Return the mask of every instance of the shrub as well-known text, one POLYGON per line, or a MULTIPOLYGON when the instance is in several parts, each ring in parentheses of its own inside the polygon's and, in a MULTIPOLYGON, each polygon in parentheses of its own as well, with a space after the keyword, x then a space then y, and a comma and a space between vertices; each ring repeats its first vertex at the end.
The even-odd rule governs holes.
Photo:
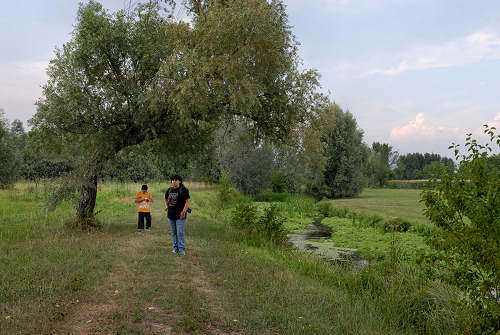
POLYGON ((275 205, 272 205, 264 209, 263 215, 259 217, 257 208, 254 205, 246 203, 242 203, 237 205, 233 213, 231 224, 236 227, 245 231, 251 235, 253 234, 257 234, 274 243, 279 244, 283 244, 286 240, 286 231, 284 225, 285 219, 277 215, 277 209, 275 205))
POLYGON ((267 191, 266 191, 257 196, 256 199, 257 201, 268 202, 283 202, 287 200, 288 194, 286 193, 279 193, 267 191))
POLYGON ((277 244, 283 244, 286 240, 286 232, 284 227, 284 223, 285 219, 277 215, 277 210, 275 205, 272 205, 264 210, 264 215, 259 219, 258 231, 262 233, 266 238, 272 241, 277 244))
POLYGON ((235 196, 235 192, 230 181, 229 175, 224 171, 223 171, 219 180, 219 184, 216 188, 217 202, 217 206, 219 210, 225 208, 232 201, 235 196))
POLYGON ((330 202, 319 202, 317 205, 317 209, 320 215, 324 217, 329 217, 331 214, 333 207, 330 202))
POLYGON ((409 222, 405 220, 398 217, 393 217, 388 220, 388 221, 384 222, 383 227, 384 231, 387 232, 395 232, 393 231, 400 232, 405 232, 409 230, 412 224, 409 222))
POLYGON ((429 238, 435 237, 438 232, 438 228, 435 226, 431 224, 421 223, 416 223, 411 226, 409 230, 410 232, 414 232, 424 237, 429 238))
MULTIPOLYGON (((440 230, 436 237, 429 240, 430 244, 437 252, 429 259, 430 263, 446 267, 448 275, 442 277, 466 292, 467 296, 466 301, 474 309, 476 314, 470 326, 474 333, 495 334, 500 330, 500 223, 500 165, 489 157, 492 149, 489 144, 481 145, 468 134, 466 140, 467 154, 459 155, 458 145, 449 146, 455 150, 455 156, 461 168, 455 173, 443 169, 440 182, 434 191, 423 191, 422 200, 426 207, 425 214, 440 230)), ((490 138, 490 143, 500 147, 500 135, 495 135, 495 128, 486 127, 485 132, 490 138)))
POLYGON ((250 203, 241 203, 236 206, 231 220, 231 224, 236 227, 240 229, 244 229, 248 231, 255 231, 257 226, 258 218, 257 210, 255 206, 250 203))

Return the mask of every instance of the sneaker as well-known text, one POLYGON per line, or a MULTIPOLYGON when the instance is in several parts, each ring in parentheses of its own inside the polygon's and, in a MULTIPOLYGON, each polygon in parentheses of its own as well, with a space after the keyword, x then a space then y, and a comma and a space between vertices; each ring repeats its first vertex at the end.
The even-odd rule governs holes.
POLYGON ((138 233, 142 233, 142 229, 138 229, 137 231, 138 233))
POLYGON ((178 252, 179 255, 185 256, 187 254, 184 252, 178 252))
POLYGON ((175 249, 171 251, 173 252, 172 253, 176 254, 177 253, 178 253, 175 249))
POLYGON ((146 228, 145 230, 146 232, 150 232, 152 230, 150 228, 146 228))

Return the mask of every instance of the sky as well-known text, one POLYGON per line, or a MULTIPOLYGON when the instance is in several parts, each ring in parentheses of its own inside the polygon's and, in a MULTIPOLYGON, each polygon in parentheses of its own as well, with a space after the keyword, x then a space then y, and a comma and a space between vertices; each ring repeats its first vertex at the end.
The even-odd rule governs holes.
MULTIPOLYGON (((466 133, 472 133, 481 140, 483 124, 500 127, 500 0, 285 0, 290 26, 300 44, 299 54, 303 61, 303 67, 316 69, 321 75, 322 91, 328 94, 339 106, 353 114, 364 133, 364 140, 369 146, 374 141, 388 143, 402 154, 413 152, 431 152, 452 157, 452 152, 447 148, 452 142, 464 143, 466 133)), ((55 49, 70 40, 78 4, 76 0, 26 0, 17 2, 4 0, 0 22, 0 39, 2 47, 0 54, 0 106, 8 120, 19 119, 25 123, 36 111, 35 102, 41 95, 41 87, 47 80, 46 69, 55 49)), ((131 0, 100 0, 104 7, 112 11, 126 7, 131 0)), ((184 14, 178 9, 177 14, 181 18, 184 14)))

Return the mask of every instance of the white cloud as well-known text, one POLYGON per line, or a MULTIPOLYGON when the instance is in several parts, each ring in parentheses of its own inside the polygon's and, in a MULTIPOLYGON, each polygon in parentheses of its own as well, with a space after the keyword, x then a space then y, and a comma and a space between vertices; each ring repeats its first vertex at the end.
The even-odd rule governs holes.
POLYGON ((389 138, 389 141, 399 142, 414 141, 424 141, 453 138, 462 133, 459 128, 443 126, 432 125, 427 122, 423 113, 421 112, 416 115, 415 119, 400 127, 392 128, 389 138))
POLYGON ((479 31, 458 39, 441 44, 431 45, 426 45, 415 47, 396 56, 392 61, 392 65, 371 69, 363 73, 364 76, 377 74, 388 75, 397 75, 406 71, 459 66, 471 63, 489 60, 500 60, 500 37, 496 32, 479 31))
POLYGON ((388 55, 377 55, 370 59, 365 59, 358 63, 345 63, 336 65, 334 71, 337 76, 358 78, 375 75, 381 75, 394 76, 409 71, 460 66, 485 61, 500 60, 500 36, 497 32, 483 31, 478 31, 451 41, 439 44, 434 44, 420 45, 399 53, 388 55))
POLYGON ((500 111, 494 118, 492 121, 488 121, 486 124, 490 127, 494 127, 498 130, 496 131, 500 131, 500 111))

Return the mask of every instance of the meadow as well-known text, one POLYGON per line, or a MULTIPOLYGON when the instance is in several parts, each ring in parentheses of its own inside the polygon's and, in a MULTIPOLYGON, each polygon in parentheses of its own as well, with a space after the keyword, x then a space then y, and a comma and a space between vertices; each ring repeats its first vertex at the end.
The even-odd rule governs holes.
POLYGON ((393 217, 399 217, 415 223, 429 223, 423 214, 424 206, 420 201, 421 190, 407 189, 364 189, 360 196, 355 198, 336 199, 331 202, 338 207, 347 207, 365 214, 373 214, 380 215, 386 218, 393 217))
MULTIPOLYGON (((171 253, 171 241, 161 199, 167 183, 154 183, 149 186, 157 202, 153 204, 153 229, 151 233, 137 234, 135 204, 131 200, 141 185, 108 183, 99 186, 97 210, 102 229, 94 232, 79 231, 64 224, 73 214, 73 205, 67 201, 51 213, 44 205, 43 188, 19 183, 13 190, 0 190, 0 334, 59 334, 68 333, 91 334, 329 334, 453 334, 467 318, 466 311, 454 302, 460 294, 453 288, 429 279, 413 263, 380 256, 368 266, 363 267, 328 263, 302 250, 276 245, 258 237, 249 237, 229 224, 235 213, 235 203, 252 201, 247 198, 237 198, 222 207, 218 202, 216 192, 205 184, 187 184, 191 191, 193 213, 188 219, 187 234, 188 252, 185 258, 171 253)), ((290 229, 306 225, 318 213, 315 200, 302 196, 288 196, 279 201, 263 201, 255 203, 260 209, 275 203, 290 229)), ((355 243, 353 220, 328 218, 325 223, 344 227, 343 244, 355 243)), ((379 230, 365 235, 384 234, 389 238, 383 246, 390 246, 392 235, 379 230)), ((368 189, 371 201, 377 196, 368 189)), ((391 251, 383 249, 382 256, 391 251)), ((411 207, 408 200, 402 202, 411 207)))

